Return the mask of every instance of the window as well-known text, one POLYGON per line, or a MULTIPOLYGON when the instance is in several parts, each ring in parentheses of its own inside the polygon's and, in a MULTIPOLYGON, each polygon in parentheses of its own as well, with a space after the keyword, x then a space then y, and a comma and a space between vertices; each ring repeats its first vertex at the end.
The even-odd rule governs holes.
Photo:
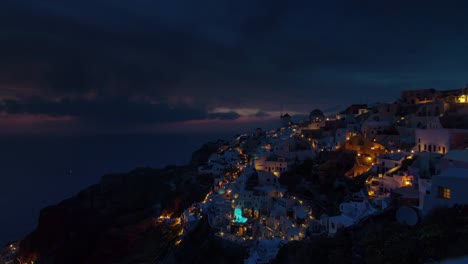
POLYGON ((446 199, 450 199, 451 197, 451 190, 449 188, 440 186, 439 185, 438 190, 439 198, 446 199))

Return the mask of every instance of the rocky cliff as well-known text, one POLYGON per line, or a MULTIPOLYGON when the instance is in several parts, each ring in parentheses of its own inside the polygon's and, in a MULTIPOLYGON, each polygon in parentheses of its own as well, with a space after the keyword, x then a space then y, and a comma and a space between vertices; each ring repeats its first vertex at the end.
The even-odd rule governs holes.
POLYGON ((158 249, 165 249, 163 233, 154 223, 152 217, 158 216, 161 211, 169 211, 175 214, 180 214, 185 207, 196 201, 202 200, 207 191, 206 185, 199 184, 196 172, 196 165, 205 162, 209 155, 216 150, 220 142, 206 143, 202 148, 194 152, 191 164, 186 166, 173 166, 162 169, 140 168, 127 173, 105 175, 98 184, 89 187, 74 196, 55 205, 47 207, 41 210, 38 224, 35 230, 22 240, 20 247, 20 259, 24 261, 34 261, 42 263, 125 263, 120 260, 129 259, 130 255, 146 254, 145 259, 149 261, 159 253, 158 249), (144 248, 138 247, 142 240, 147 240, 152 249, 145 252, 144 248))

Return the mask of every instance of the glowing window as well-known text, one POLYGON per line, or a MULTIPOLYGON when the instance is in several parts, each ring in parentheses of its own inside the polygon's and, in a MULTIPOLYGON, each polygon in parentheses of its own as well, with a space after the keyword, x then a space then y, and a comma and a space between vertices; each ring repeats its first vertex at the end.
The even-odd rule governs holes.
POLYGON ((439 198, 446 199, 450 199, 451 197, 451 190, 449 188, 445 187, 439 186, 438 190, 439 198))

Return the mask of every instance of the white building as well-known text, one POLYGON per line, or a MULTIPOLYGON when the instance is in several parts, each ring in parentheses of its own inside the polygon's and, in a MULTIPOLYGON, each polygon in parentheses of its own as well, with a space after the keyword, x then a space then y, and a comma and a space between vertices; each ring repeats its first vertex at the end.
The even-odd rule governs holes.
POLYGON ((403 161, 408 156, 410 156, 410 153, 404 152, 395 152, 393 153, 389 153, 382 155, 377 158, 375 167, 377 173, 384 173, 388 171, 393 168, 401 166, 403 161))
POLYGON ((379 133, 383 131, 392 127, 392 126, 391 122, 387 121, 373 121, 367 120, 362 124, 361 131, 366 138, 373 138, 379 133))
POLYGON ((268 156, 266 155, 254 160, 255 169, 258 171, 265 171, 273 173, 274 175, 279 176, 281 173, 286 171, 291 163, 289 161, 282 157, 272 156, 268 156))
POLYGON ((468 150, 464 149, 466 150, 452 150, 443 156, 440 163, 440 167, 441 171, 445 170, 446 169, 454 167, 459 168, 464 168, 468 169, 468 150))
POLYGON ((391 191, 401 187, 408 186, 413 186, 414 177, 407 172, 401 170, 400 166, 393 168, 383 174, 379 174, 379 176, 370 178, 366 183, 367 185, 369 195, 376 197, 386 197, 390 196, 391 191))
POLYGON ((416 139, 416 145, 414 150, 420 152, 424 151, 437 153, 444 154, 453 149, 461 148, 468 137, 468 130, 464 129, 450 129, 441 128, 437 129, 415 129, 416 139))
POLYGON ((433 209, 439 207, 451 207, 455 205, 468 205, 468 169, 464 168, 448 168, 439 175, 433 176, 430 188, 426 193, 424 200, 423 214, 426 215, 433 209))
POLYGON ((260 186, 270 186, 274 185, 274 186, 279 184, 279 180, 277 176, 272 173, 264 171, 259 171, 258 174, 258 182, 260 186))
POLYGON ((352 226, 356 223, 353 219, 345 215, 339 215, 337 216, 329 217, 328 220, 328 235, 330 236, 334 236, 340 229, 352 226))

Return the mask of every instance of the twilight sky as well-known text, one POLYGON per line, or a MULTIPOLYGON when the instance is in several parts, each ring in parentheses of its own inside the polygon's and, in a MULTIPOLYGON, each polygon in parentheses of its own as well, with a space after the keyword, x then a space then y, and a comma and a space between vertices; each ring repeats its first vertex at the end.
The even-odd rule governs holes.
POLYGON ((464 87, 468 81, 468 1, 393 1, 229 0, 127 0, 2 0, 0 7, 0 133, 35 133, 95 131, 108 132, 203 130, 265 123, 277 118, 282 104, 286 112, 302 114, 319 107, 326 112, 341 110, 348 104, 392 101, 398 97, 401 90, 424 88, 453 89, 464 87))

